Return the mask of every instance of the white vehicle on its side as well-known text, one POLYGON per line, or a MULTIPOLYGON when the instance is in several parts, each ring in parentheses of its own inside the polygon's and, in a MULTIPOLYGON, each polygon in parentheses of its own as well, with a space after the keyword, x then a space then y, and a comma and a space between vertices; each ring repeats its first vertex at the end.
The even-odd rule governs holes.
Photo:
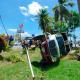
POLYGON ((21 51, 22 47, 21 42, 15 42, 12 48, 13 49, 20 49, 21 51))

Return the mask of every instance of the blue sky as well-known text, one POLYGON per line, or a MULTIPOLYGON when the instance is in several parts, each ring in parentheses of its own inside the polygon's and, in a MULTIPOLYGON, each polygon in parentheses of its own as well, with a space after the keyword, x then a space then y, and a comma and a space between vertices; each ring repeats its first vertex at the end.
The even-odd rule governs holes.
MULTIPOLYGON (((22 23, 24 24, 23 30, 26 32, 22 35, 29 35, 33 34, 37 35, 42 33, 42 32, 39 27, 38 23, 35 19, 35 17, 37 14, 40 8, 44 7, 48 9, 48 11, 51 16, 53 15, 52 10, 53 7, 57 4, 57 0, 0 0, 0 15, 1 15, 5 26, 7 30, 8 34, 16 34, 16 31, 19 26, 19 24, 23 24, 22 23)), ((77 0, 72 0, 75 4, 75 6, 71 9, 73 10, 78 11, 77 8, 77 0)), ((4 29, 2 27, 1 20, 0 23, 0 34, 3 33, 5 33, 4 29)), ((70 9, 72 8, 68 8, 70 9)))

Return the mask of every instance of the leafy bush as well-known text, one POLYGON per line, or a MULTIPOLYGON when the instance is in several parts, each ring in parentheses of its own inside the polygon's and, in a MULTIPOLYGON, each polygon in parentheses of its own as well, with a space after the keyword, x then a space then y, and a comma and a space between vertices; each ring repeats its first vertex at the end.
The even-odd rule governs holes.
POLYGON ((15 53, 11 54, 10 52, 10 56, 9 54, 5 59, 8 61, 10 61, 14 63, 17 62, 24 61, 18 53, 15 53))
POLYGON ((0 39, 0 53, 3 49, 5 51, 7 47, 8 44, 6 40, 4 40, 1 36, 0 39))
POLYGON ((11 41, 10 43, 10 47, 12 47, 14 45, 14 41, 11 41))
POLYGON ((26 48, 23 48, 22 53, 25 54, 26 54, 26 48))
POLYGON ((11 49, 9 45, 7 45, 5 49, 5 51, 9 52, 11 49))

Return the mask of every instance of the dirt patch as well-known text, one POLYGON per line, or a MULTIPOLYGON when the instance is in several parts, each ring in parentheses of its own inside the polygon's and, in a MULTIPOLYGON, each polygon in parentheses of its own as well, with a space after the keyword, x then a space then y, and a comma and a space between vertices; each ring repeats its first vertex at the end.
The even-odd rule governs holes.
POLYGON ((6 66, 12 64, 12 62, 2 61, 0 61, 0 67, 6 66))
POLYGON ((68 55, 61 57, 61 60, 74 60, 75 58, 76 57, 72 54, 68 54, 68 55))

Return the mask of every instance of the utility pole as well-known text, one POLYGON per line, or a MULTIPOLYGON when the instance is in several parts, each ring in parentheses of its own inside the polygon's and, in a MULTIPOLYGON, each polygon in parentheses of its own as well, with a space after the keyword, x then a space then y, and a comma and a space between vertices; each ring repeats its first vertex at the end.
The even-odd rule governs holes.
POLYGON ((0 18, 2 25, 2 26, 4 29, 8 37, 8 34, 3 22, 1 15, 0 14, 0 18))
POLYGON ((78 7, 79 13, 80 15, 80 0, 77 0, 78 7))

